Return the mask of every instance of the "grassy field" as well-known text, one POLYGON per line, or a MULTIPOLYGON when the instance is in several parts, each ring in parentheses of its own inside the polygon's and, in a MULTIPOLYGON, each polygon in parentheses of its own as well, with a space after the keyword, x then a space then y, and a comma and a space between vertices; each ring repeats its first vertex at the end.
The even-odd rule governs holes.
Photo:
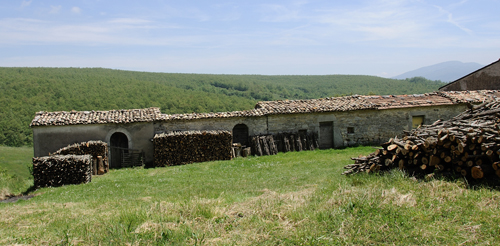
POLYGON ((183 166, 149 169, 142 168, 114 170, 103 176, 95 177, 89 184, 40 189, 34 192, 36 196, 30 200, 7 204, 0 202, 0 244, 67 245, 285 245, 494 245, 500 244, 500 193, 488 188, 467 188, 463 182, 439 180, 419 181, 398 171, 382 175, 356 175, 348 177, 340 175, 343 166, 352 163, 350 157, 371 153, 373 148, 359 147, 340 150, 321 150, 279 154, 275 156, 239 158, 233 160, 192 164, 183 166))
POLYGON ((7 194, 17 194, 27 190, 33 184, 33 180, 29 170, 32 161, 33 153, 33 147, 12 147, 0 146, 0 200, 7 194))

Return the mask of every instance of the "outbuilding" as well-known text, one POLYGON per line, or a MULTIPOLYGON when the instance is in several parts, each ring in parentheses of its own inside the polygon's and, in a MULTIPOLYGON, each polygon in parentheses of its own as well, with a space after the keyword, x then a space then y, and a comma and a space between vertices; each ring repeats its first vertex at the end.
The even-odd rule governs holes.
POLYGON ((422 124, 430 124, 439 119, 449 119, 466 110, 468 104, 494 100, 500 95, 500 91, 490 90, 481 91, 444 91, 418 95, 350 96, 303 100, 291 100, 258 102, 253 110, 214 113, 162 114, 159 108, 151 108, 126 110, 38 112, 31 123, 33 133, 34 153, 35 157, 46 156, 70 144, 93 140, 102 140, 110 146, 110 167, 120 167, 127 154, 137 151, 144 153, 145 164, 153 162, 154 148, 152 140, 156 134, 175 131, 212 130, 221 130, 232 131, 233 141, 247 146, 249 137, 290 132, 295 133, 317 133, 320 148, 339 148, 357 145, 378 144, 422 124))

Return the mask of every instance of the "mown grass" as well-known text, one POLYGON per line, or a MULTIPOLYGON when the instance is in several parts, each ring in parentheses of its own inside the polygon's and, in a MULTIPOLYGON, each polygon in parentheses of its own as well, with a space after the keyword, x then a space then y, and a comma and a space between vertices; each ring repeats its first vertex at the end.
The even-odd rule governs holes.
POLYGON ((33 152, 33 147, 14 147, 0 146, 0 199, 10 194, 17 194, 27 190, 31 186, 33 185, 33 180, 29 170, 32 162, 33 152))
POLYGON ((441 180, 419 181, 398 171, 382 175, 356 175, 348 177, 340 175, 343 166, 351 162, 350 157, 373 152, 369 146, 339 150, 327 150, 280 154, 276 156, 241 158, 225 161, 192 164, 183 166, 149 169, 130 169, 114 170, 103 176, 97 177, 89 184, 40 189, 34 192, 37 196, 30 200, 0 205, 0 244, 67 245, 109 244, 116 245, 292 245, 451 245, 498 244, 500 240, 499 192, 488 188, 467 188, 463 182, 441 180))

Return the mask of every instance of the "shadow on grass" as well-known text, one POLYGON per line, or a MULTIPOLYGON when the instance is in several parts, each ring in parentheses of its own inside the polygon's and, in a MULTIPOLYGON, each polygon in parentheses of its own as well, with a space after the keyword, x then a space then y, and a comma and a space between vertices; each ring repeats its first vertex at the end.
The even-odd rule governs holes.
MULTIPOLYGON (((410 178, 414 178, 422 182, 430 182, 434 180, 440 180, 448 182, 462 182, 464 188, 471 189, 486 189, 500 191, 500 181, 497 177, 493 175, 477 180, 471 177, 461 175, 460 173, 452 172, 433 172, 429 173, 411 172, 401 170, 395 169, 390 169, 372 173, 369 175, 375 175, 384 176, 389 174, 394 171, 398 171, 403 172, 406 177, 410 178)), ((351 175, 356 175, 355 173, 351 175)))

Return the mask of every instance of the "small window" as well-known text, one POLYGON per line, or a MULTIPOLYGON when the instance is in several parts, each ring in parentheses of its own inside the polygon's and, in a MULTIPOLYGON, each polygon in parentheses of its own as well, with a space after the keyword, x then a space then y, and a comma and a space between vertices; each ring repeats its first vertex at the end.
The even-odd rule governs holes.
POLYGON ((412 119, 412 127, 413 129, 417 128, 423 124, 424 122, 424 116, 413 116, 412 119))
POLYGON ((349 134, 353 134, 354 132, 354 127, 347 127, 347 133, 349 134))

